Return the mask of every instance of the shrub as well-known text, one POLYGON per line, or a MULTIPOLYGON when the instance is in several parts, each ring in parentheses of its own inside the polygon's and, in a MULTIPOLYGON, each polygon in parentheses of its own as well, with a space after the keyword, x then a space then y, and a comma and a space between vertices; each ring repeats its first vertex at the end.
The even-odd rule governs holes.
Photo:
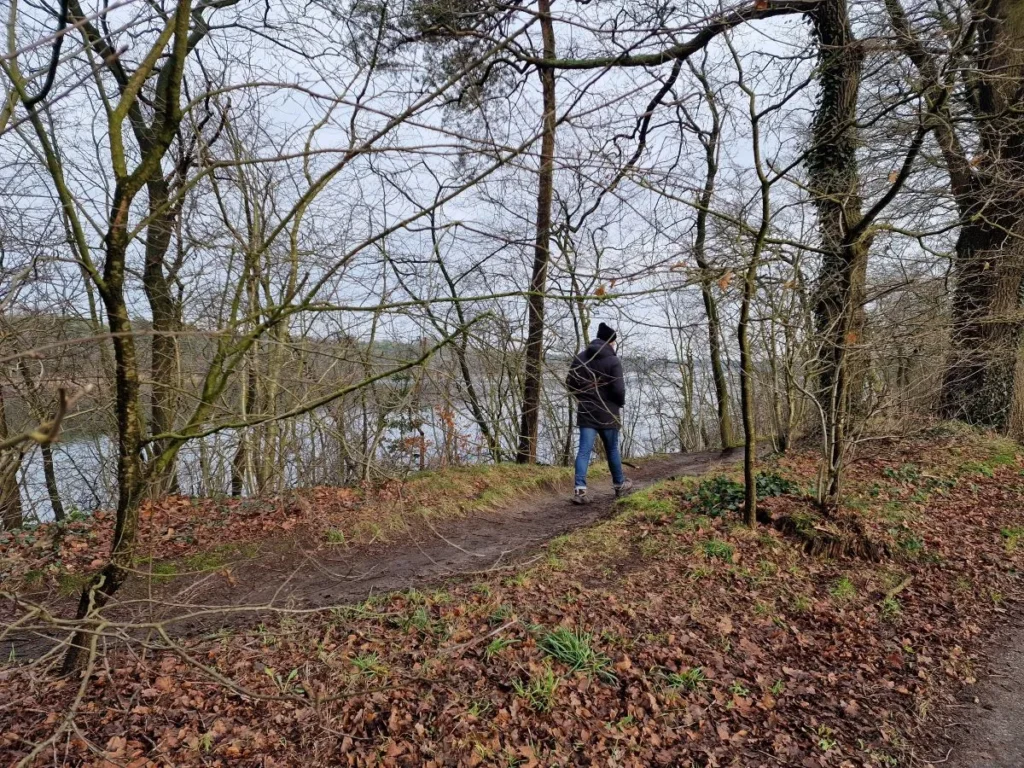
MULTIPOLYGON (((722 475, 717 475, 698 484, 694 492, 688 499, 693 505, 696 511, 712 517, 718 517, 731 512, 737 512, 742 508, 745 498, 745 486, 722 475)), ((775 472, 765 471, 756 475, 756 489, 758 497, 765 498, 799 492, 799 486, 775 472)))
POLYGON ((743 505, 745 493, 744 486, 722 475, 717 475, 698 484, 694 494, 688 499, 700 513, 714 517, 721 516, 729 512, 738 511, 743 505))
POLYGON ((764 498, 796 493, 799 491, 799 486, 794 482, 785 478, 776 472, 765 471, 760 473, 756 477, 756 489, 759 497, 764 498))

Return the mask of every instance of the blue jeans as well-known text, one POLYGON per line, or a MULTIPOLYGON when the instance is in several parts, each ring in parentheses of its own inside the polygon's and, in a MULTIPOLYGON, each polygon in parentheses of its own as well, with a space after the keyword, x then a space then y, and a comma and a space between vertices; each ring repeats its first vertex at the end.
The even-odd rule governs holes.
POLYGON ((575 462, 575 488, 586 488, 586 477, 591 457, 597 437, 600 436, 607 455, 608 465, 615 485, 621 485, 625 480, 618 443, 619 439, 619 429, 615 428, 597 429, 589 427, 580 427, 579 448, 575 462))

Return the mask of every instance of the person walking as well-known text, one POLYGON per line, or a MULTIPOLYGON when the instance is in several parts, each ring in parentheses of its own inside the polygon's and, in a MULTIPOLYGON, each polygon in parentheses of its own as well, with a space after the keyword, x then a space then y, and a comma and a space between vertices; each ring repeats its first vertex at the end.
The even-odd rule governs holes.
POLYGON ((599 326, 596 338, 573 359, 566 382, 568 390, 576 399, 578 406, 579 447, 575 462, 575 488, 572 501, 577 504, 588 504, 586 476, 596 440, 599 436, 604 446, 616 496, 623 495, 632 489, 633 483, 624 476, 619 448, 619 436, 621 425, 621 409, 625 404, 625 386, 621 363, 616 354, 616 331, 602 322, 599 326))

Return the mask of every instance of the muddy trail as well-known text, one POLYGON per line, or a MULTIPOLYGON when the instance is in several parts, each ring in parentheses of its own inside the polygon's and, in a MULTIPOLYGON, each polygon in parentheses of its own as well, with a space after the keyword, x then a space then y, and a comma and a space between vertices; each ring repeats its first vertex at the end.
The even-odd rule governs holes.
POLYGON ((1024 613, 1017 604, 1015 611, 1016 615, 1011 625, 1000 633, 979 669, 980 677, 978 685, 966 688, 944 718, 942 736, 937 742, 938 754, 932 757, 932 765, 943 763, 951 768, 1021 768, 1024 764, 1024 613))
MULTIPOLYGON (((161 582, 138 577, 126 585, 102 614, 116 634, 140 635, 137 625, 162 626, 169 635, 180 638, 201 635, 244 624, 250 624, 274 612, 301 612, 356 604, 376 594, 440 584, 446 580, 523 566, 540 557, 537 550, 551 539, 610 517, 614 512, 614 494, 607 478, 591 484, 592 503, 582 506, 570 503, 571 484, 529 496, 501 508, 435 524, 424 519, 413 527, 414 532, 392 542, 346 547, 331 546, 299 535, 286 540, 265 542, 254 556, 211 573, 161 582)), ((650 457, 628 473, 638 489, 675 476, 699 475, 742 459, 742 449, 650 457)), ((65 637, 31 632, 8 635, 3 652, 26 662, 52 651, 65 637)), ((50 606, 53 615, 70 618, 76 605, 69 597, 64 604, 50 606)))

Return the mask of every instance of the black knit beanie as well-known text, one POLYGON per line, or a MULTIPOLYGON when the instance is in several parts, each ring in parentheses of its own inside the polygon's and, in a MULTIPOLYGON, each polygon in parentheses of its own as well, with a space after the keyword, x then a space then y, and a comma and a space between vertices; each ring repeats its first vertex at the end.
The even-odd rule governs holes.
POLYGON ((616 331, 609 326, 602 322, 599 326, 597 334, 597 338, 607 343, 614 342, 617 336, 616 331))

